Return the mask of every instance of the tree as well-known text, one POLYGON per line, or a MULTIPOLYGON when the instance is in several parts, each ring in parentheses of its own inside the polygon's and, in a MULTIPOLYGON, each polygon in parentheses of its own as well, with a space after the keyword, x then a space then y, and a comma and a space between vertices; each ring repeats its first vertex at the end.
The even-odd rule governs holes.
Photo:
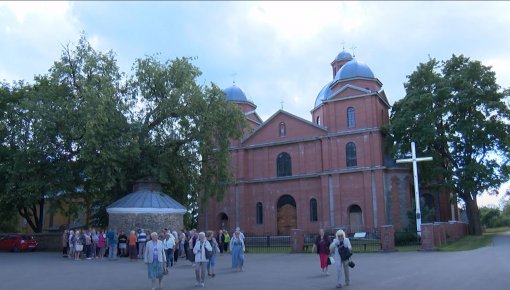
POLYGON ((229 168, 229 139, 240 137, 246 124, 244 116, 238 108, 224 99, 224 93, 216 85, 206 86, 197 84, 197 79, 201 74, 200 70, 192 64, 190 58, 178 58, 161 63, 155 56, 149 56, 143 59, 137 59, 133 67, 134 73, 129 84, 132 99, 139 105, 132 108, 133 124, 138 136, 137 140, 141 155, 134 159, 133 166, 137 168, 133 175, 133 179, 148 176, 155 176, 162 184, 165 191, 173 193, 174 197, 190 209, 192 217, 197 215, 198 193, 202 192, 202 201, 212 198, 221 199, 231 176, 229 168))
POLYGON ((77 208, 85 208, 87 213, 85 224, 88 225, 92 207, 97 200, 102 200, 104 205, 110 200, 111 192, 117 189, 123 190, 125 171, 133 145, 127 120, 123 113, 127 108, 122 95, 121 75, 118 70, 113 53, 103 54, 94 50, 82 35, 76 48, 64 47, 61 59, 54 64, 48 75, 35 77, 33 86, 20 82, 11 87, 4 85, 2 92, 7 97, 1 101, 5 109, 2 118, 2 162, 0 166, 5 181, 0 197, 4 206, 14 207, 36 233, 42 231, 43 214, 46 201, 51 200, 53 205, 65 205, 59 209, 68 216, 74 215, 77 208), (79 206, 68 206, 79 201, 79 206))
POLYGON ((470 234, 481 235, 480 217, 477 202, 477 195, 483 192, 496 192, 500 185, 509 179, 510 133, 509 119, 510 111, 504 100, 508 93, 497 84, 495 74, 490 67, 484 66, 478 61, 472 61, 466 57, 453 55, 451 59, 442 62, 432 59, 425 63, 421 63, 404 84, 407 95, 393 105, 391 113, 390 122, 386 128, 388 135, 386 145, 396 157, 407 155, 410 142, 416 141, 417 151, 426 156, 433 156, 434 161, 420 166, 420 180, 430 188, 456 193, 465 204, 469 221, 470 234))
POLYGON ((72 48, 68 45, 64 47, 60 60, 55 63, 50 70, 51 81, 55 84, 67 88, 66 93, 62 97, 66 102, 66 110, 62 116, 66 121, 73 120, 67 124, 60 129, 68 134, 64 138, 69 145, 66 150, 75 175, 75 179, 71 188, 66 188, 64 204, 79 201, 87 213, 85 224, 89 224, 93 214, 93 206, 99 211, 104 211, 105 207, 113 200, 127 191, 129 182, 127 170, 130 164, 131 157, 138 154, 138 148, 134 140, 134 132, 129 123, 129 101, 127 97, 127 92, 125 76, 119 71, 113 50, 105 53, 93 49, 83 33, 76 47, 72 48))

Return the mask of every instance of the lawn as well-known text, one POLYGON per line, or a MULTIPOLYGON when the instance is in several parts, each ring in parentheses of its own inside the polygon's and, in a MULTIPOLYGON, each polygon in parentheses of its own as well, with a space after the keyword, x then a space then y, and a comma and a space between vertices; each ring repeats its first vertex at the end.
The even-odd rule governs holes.
POLYGON ((494 228, 488 229, 480 236, 476 236, 468 235, 470 236, 465 236, 458 240, 453 242, 450 242, 438 248, 439 251, 463 251, 476 249, 481 247, 485 247, 491 243, 493 237, 498 233, 510 231, 510 227, 504 227, 500 228, 494 228))

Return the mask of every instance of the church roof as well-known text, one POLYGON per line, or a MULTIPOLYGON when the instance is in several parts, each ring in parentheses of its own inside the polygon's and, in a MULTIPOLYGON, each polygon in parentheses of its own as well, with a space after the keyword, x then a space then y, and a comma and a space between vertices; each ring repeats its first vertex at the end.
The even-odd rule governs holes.
POLYGON ((148 188, 143 186, 139 186, 131 193, 116 201, 107 207, 107 212, 110 213, 174 213, 183 214, 186 212, 186 208, 168 195, 160 191, 153 188, 148 188))
POLYGON ((343 51, 338 54, 335 59, 336 60, 352 60, 353 58, 353 57, 350 53, 345 51, 344 49, 343 51))
POLYGON ((328 100, 331 97, 332 93, 331 86, 334 82, 335 81, 331 81, 323 87, 323 88, 319 93, 316 98, 314 108, 318 106, 324 101, 328 100))
POLYGON ((226 95, 226 99, 230 101, 241 102, 248 102, 248 100, 246 96, 243 91, 234 84, 232 86, 225 89, 224 88, 224 92, 226 95))
POLYGON ((356 60, 357 59, 352 59, 352 60, 344 64, 336 74, 334 80, 342 80, 354 78, 375 78, 373 73, 371 69, 365 64, 356 60))

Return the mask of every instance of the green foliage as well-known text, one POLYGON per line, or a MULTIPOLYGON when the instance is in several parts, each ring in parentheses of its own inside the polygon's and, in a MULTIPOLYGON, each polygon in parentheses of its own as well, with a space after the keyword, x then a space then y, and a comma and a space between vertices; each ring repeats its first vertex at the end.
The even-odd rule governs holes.
POLYGON ((419 243, 419 237, 416 232, 395 232, 395 245, 398 246, 402 246, 419 243))
MULTIPOLYGON (((426 205, 425 199, 422 196, 420 199, 420 211, 422 219, 421 220, 422 223, 431 223, 436 221, 435 210, 434 208, 431 208, 426 205)), ((416 206, 414 202, 413 200, 412 207, 406 212, 407 214, 409 224, 408 225, 408 229, 411 231, 416 232, 416 206)))
POLYGON ((144 177, 155 177, 164 185, 162 189, 191 210, 186 219, 189 225, 195 226, 199 202, 206 204, 209 198, 221 199, 228 184, 232 179, 229 167, 229 141, 240 137, 246 123, 244 116, 236 106, 225 100, 223 92, 213 84, 209 86, 196 84, 201 72, 187 57, 161 62, 155 57, 138 58, 133 66, 133 75, 129 77, 120 72, 113 51, 103 53, 95 50, 82 34, 76 47, 64 46, 61 57, 51 68, 48 75, 37 76, 32 85, 22 82, 0 85, 0 210, 15 209, 36 233, 42 231, 42 215, 46 203, 50 201, 54 210, 61 212, 71 220, 80 212, 85 211, 88 225, 105 226, 107 221, 105 208, 112 202, 130 192, 135 181, 144 177))
POLYGON ((392 106, 390 124, 384 129, 388 134, 385 147, 396 157, 402 157, 407 154, 411 141, 416 142, 418 155, 434 157, 434 161, 420 167, 420 181, 433 191, 454 192, 465 202, 472 233, 481 234, 481 230, 476 201, 477 195, 483 192, 496 190, 501 184, 509 179, 508 163, 510 155, 510 127, 509 123, 510 111, 504 100, 508 92, 501 89, 496 82, 495 74, 490 67, 483 66, 479 61, 472 61, 466 57, 453 55, 451 59, 441 62, 431 58, 427 63, 421 63, 404 84, 407 95, 392 106))
POLYGON ((480 208, 480 217, 482 225, 487 228, 510 227, 510 202, 506 202, 502 210, 497 208, 483 207, 480 208))

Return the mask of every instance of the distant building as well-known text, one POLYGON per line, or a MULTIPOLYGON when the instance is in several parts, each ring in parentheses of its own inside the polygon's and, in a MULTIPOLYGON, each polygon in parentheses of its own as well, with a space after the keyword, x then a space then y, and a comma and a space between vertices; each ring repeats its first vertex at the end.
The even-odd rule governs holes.
MULTIPOLYGON (((311 122, 280 109, 264 122, 256 112, 257 106, 235 85, 224 90, 227 99, 237 104, 244 113, 252 129, 240 140, 231 142, 231 164, 236 183, 229 187, 222 202, 210 201, 207 209, 202 208, 199 222, 202 229, 232 229, 238 226, 247 234, 287 235, 294 228, 302 229, 307 233, 316 233, 320 227, 331 230, 342 228, 349 233, 374 230, 382 225, 392 224, 399 231, 409 227, 408 211, 415 202, 410 167, 398 165, 384 154, 381 126, 388 123, 390 105, 380 82, 369 67, 353 58, 349 52, 341 51, 331 63, 333 80, 326 84, 316 98, 311 111, 311 122)), ((422 192, 428 206, 435 209, 437 221, 447 221, 451 219, 450 203, 447 194, 422 192)))

